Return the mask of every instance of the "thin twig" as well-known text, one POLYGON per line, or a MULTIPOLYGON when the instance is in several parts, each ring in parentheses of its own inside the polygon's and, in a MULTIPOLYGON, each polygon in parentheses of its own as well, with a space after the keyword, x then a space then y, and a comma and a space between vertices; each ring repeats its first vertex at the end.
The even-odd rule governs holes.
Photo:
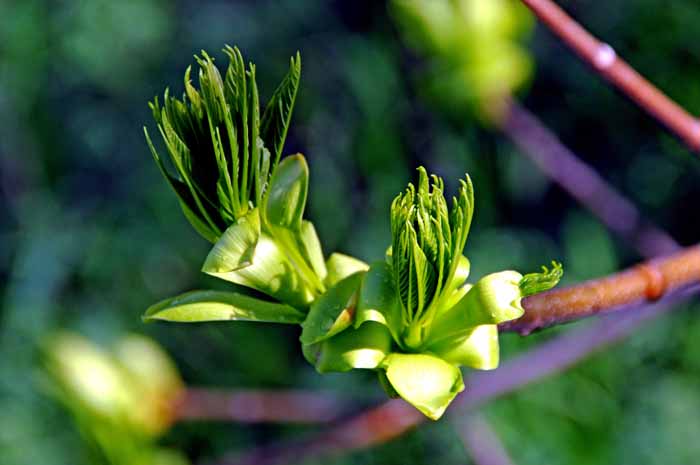
POLYGON ((335 420, 348 411, 348 402, 329 392, 253 390, 221 390, 202 388, 188 388, 180 399, 175 410, 177 421, 229 421, 247 423, 327 423, 335 420))
POLYGON ((600 41, 594 37, 551 0, 522 0, 524 4, 530 8, 549 29, 570 47, 599 74, 618 88, 642 108, 662 123, 682 140, 692 151, 700 150, 700 122, 659 90, 619 57, 610 45, 600 41))
POLYGON ((700 283, 700 245, 695 245, 668 256, 651 260, 603 278, 592 280, 566 288, 556 289, 529 297, 523 300, 524 316, 519 319, 500 325, 499 329, 505 331, 515 331, 525 335, 534 330, 582 318, 600 313, 620 310, 657 300, 677 290, 700 283))
POLYGON ((643 218, 634 204, 617 191, 565 146, 558 139, 538 118, 512 99, 507 106, 508 110, 500 126, 502 130, 518 147, 529 158, 550 178, 603 222, 609 229, 622 237, 645 258, 651 258, 671 253, 679 249, 679 245, 665 232, 643 218))
MULTIPOLYGON (((674 304, 698 293, 700 284, 674 292, 659 302, 641 306, 636 311, 620 316, 607 316, 583 329, 572 331, 523 353, 507 361, 498 370, 477 372, 470 375, 467 389, 457 397, 449 411, 449 415, 460 415, 495 398, 514 391, 530 383, 564 370, 594 352, 630 334, 646 321, 672 308, 674 304)), ((425 421, 425 417, 400 399, 395 399, 366 411, 322 433, 291 442, 283 442, 258 448, 241 456, 217 462, 218 465, 272 465, 284 463, 299 463, 303 457, 332 456, 377 445, 397 437, 425 421)))
POLYGON ((480 413, 470 413, 453 420, 466 451, 472 457, 473 461, 476 465, 514 465, 513 461, 496 433, 486 419, 480 413))

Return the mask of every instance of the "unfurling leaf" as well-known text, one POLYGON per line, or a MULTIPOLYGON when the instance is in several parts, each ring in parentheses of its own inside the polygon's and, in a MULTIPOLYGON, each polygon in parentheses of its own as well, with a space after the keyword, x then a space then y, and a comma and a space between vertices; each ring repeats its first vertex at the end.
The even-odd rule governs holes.
POLYGON ((252 297, 232 292, 206 290, 204 291, 192 291, 160 302, 150 307, 143 316, 144 321, 158 320, 187 323, 211 321, 229 321, 233 320, 296 324, 302 322, 305 317, 303 313, 288 305, 265 301, 252 297))
POLYGON ((273 164, 277 162, 281 156, 289 127, 301 76, 301 61, 300 54, 297 52, 296 56, 291 58, 290 63, 290 68, 286 76, 269 101, 262 116, 260 132, 262 138, 273 153, 273 164))
POLYGON ((185 91, 181 99, 174 98, 166 89, 161 106, 157 97, 149 104, 166 148, 173 169, 169 170, 155 148, 146 130, 147 143, 160 169, 179 197, 184 213, 195 229, 209 241, 215 242, 223 231, 253 208, 261 206, 263 195, 267 192, 271 174, 279 160, 289 124, 300 77, 300 57, 293 58, 290 72, 272 97, 262 119, 254 65, 247 66, 239 50, 227 46, 224 50, 229 59, 229 64, 223 76, 214 64, 214 60, 204 51, 201 56, 195 56, 198 66, 199 89, 190 81, 191 67, 185 71, 185 91))
POLYGON ((552 260, 552 268, 550 271, 546 266, 542 266, 542 273, 532 273, 524 275, 519 284, 523 297, 525 297, 549 290, 557 285, 563 275, 563 268, 561 263, 552 260))

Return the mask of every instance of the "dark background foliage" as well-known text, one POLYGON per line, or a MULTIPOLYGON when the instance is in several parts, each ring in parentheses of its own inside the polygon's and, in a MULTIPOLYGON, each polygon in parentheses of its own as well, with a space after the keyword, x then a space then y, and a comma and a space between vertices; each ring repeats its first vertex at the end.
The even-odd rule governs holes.
MULTIPOLYGON (((363 402, 382 396, 372 377, 361 373, 319 376, 303 360, 298 345, 298 328, 250 324, 142 325, 139 314, 151 303, 182 290, 221 285, 197 272, 208 246, 189 226, 151 158, 142 136, 142 125, 153 125, 146 102, 167 87, 182 92, 182 73, 199 49, 209 50, 223 63, 222 45, 235 43, 257 66, 261 95, 268 98, 297 48, 302 53, 302 83, 286 153, 305 152, 312 168, 309 215, 316 225, 327 252, 339 250, 370 260, 381 258, 389 241, 389 204, 421 164, 446 178, 449 189, 467 170, 473 177, 478 208, 467 249, 476 276, 508 267, 530 272, 554 257, 565 263, 567 283, 605 274, 640 259, 629 245, 611 235, 598 221, 540 173, 498 130, 486 129, 469 114, 458 119, 421 98, 416 71, 421 60, 405 47, 383 2, 260 1, 68 0, 1 0, 0 5, 0 362, 0 459, 3 464, 89 464, 68 416, 37 387, 37 345, 56 328, 70 328, 106 343, 128 330, 152 335, 171 352, 188 384, 203 386, 332 389, 363 402)), ((483 409, 517 464, 689 463, 700 455, 700 327, 692 311, 678 311, 652 323, 623 344, 599 354, 562 374, 492 403, 483 409)), ((536 61, 536 74, 520 98, 573 149, 682 244, 693 244, 700 234, 695 201, 700 195, 700 162, 650 118, 590 72, 547 31, 539 27, 527 44, 536 61)), ((560 2, 660 88, 695 114, 700 113, 700 8, 693 0, 612 0, 560 2)), ((293 427, 197 423, 176 426, 163 440, 197 460, 251 447, 301 431, 293 427)), ((336 459, 331 463, 463 463, 468 459, 448 422, 431 424, 381 447, 336 459)), ((510 334, 502 337, 503 358, 568 328, 559 328, 523 339, 510 334)))

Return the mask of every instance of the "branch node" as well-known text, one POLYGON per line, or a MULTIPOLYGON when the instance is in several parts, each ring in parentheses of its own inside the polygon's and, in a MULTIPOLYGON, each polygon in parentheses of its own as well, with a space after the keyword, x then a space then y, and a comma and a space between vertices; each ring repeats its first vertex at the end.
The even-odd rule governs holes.
POLYGON ((601 43, 595 53, 593 59, 593 64, 595 68, 601 71, 605 71, 613 65, 617 58, 617 55, 613 47, 606 43, 601 43))
POLYGON ((667 286, 666 280, 662 272, 657 267, 647 263, 643 263, 636 266, 637 270, 645 277, 647 283, 645 292, 645 296, 648 300, 653 301, 657 300, 665 294, 667 286))

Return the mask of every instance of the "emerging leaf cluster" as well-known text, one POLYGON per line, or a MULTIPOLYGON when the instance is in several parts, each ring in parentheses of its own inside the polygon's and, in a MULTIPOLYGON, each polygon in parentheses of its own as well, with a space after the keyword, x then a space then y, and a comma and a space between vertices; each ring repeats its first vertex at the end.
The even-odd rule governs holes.
POLYGON ((261 116, 258 90, 256 82, 255 67, 251 62, 247 68, 239 49, 226 46, 224 50, 229 59, 229 65, 223 77, 210 57, 204 50, 201 57, 197 56, 199 91, 191 81, 191 67, 187 68, 184 78, 185 90, 181 99, 171 96, 167 88, 161 105, 157 97, 149 104, 169 156, 174 173, 168 167, 153 145, 148 131, 144 128, 149 147, 160 169, 179 197, 182 209, 194 228, 210 242, 215 242, 228 227, 261 202, 267 190, 271 174, 280 159, 292 112, 300 79, 300 58, 298 54, 291 59, 289 72, 271 98, 261 116))
POLYGON ((474 201, 473 188, 469 177, 461 181, 459 192, 449 211, 443 192, 444 186, 443 180, 433 174, 430 184, 426 170, 420 166, 417 187, 410 183, 404 193, 396 197, 391 208, 392 245, 391 254, 391 264, 395 285, 400 297, 404 326, 429 324, 443 291, 452 280, 467 240, 473 214, 474 201))
POLYGON ((511 270, 486 275, 474 284, 467 283, 470 261, 463 255, 474 212, 474 190, 469 176, 462 180, 450 207, 445 197, 443 180, 418 167, 418 181, 396 197, 390 208, 392 240, 386 259, 370 264, 336 252, 326 259, 313 224, 303 218, 308 190, 309 169, 302 154, 280 158, 299 81, 299 58, 293 59, 290 71, 259 119, 254 65, 245 68, 238 49, 225 49, 232 61, 223 80, 207 54, 199 60, 201 92, 194 91, 187 72, 183 101, 167 97, 163 108, 156 102, 151 106, 177 173, 171 176, 154 150, 154 156, 180 198, 185 214, 204 237, 215 242, 201 269, 209 274, 267 295, 265 299, 228 291, 193 291, 157 303, 147 310, 144 319, 184 322, 236 320, 302 324, 301 351, 320 373, 358 369, 374 370, 390 394, 401 396, 430 418, 438 419, 464 386, 460 367, 494 369, 499 363, 498 324, 522 316, 522 297, 554 286, 561 276, 561 266, 526 276, 511 270))

